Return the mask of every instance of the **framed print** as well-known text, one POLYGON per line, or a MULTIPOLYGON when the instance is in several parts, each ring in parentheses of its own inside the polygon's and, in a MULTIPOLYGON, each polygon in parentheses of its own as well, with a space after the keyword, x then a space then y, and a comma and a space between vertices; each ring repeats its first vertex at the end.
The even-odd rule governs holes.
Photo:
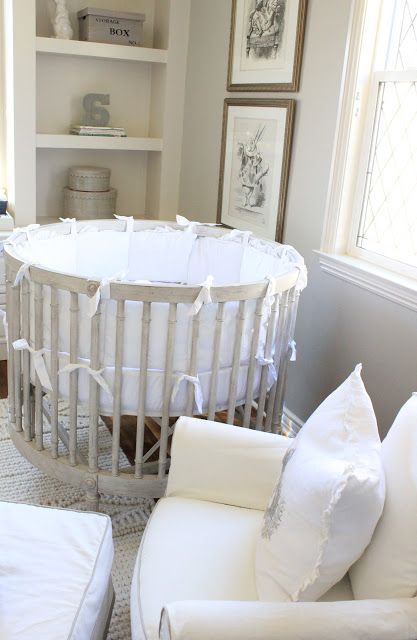
POLYGON ((300 74, 307 0, 232 0, 232 11, 228 77, 228 91, 298 91, 300 74))
POLYGON ((290 99, 276 100, 254 99, 225 99, 224 107, 218 202, 217 221, 227 227, 251 231, 262 237, 280 242, 282 241, 287 186, 295 105, 295 101, 290 99))

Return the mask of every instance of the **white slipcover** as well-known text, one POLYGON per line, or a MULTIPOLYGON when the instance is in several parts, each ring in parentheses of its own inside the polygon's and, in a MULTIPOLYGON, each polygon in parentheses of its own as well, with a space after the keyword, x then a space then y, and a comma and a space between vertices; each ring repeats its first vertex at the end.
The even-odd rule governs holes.
MULTIPOLYGON (((132 623, 132 640, 157 640, 162 608, 166 603, 187 600, 258 601, 255 580, 255 553, 256 541, 263 517, 262 511, 179 497, 171 497, 160 500, 147 527, 136 562, 132 585, 131 609, 132 623)), ((336 595, 351 598, 350 584, 347 580, 338 586, 336 595)), ((325 597, 331 601, 334 597, 330 591, 325 597)), ((282 602, 288 599, 282 591, 282 602)))
POLYGON ((366 601, 354 601, 347 576, 317 603, 267 603, 258 601, 255 585, 255 539, 261 525, 264 509, 279 473, 287 442, 281 437, 190 418, 182 418, 177 422, 172 451, 172 463, 166 497, 158 503, 143 537, 134 572, 131 595, 132 639, 137 640, 229 640, 360 640, 414 640, 417 636, 417 599, 366 601), (163 608, 164 612, 159 636, 160 613, 163 608))
POLYGON ((342 602, 318 602, 314 603, 300 602, 290 603, 195 601, 169 603, 165 609, 161 626, 161 640, 367 640, 414 640, 417 636, 417 606, 414 598, 400 600, 377 600, 342 602))
POLYGON ((111 520, 105 515, 71 511, 4 502, 0 502, 0 640, 89 640, 96 637, 97 625, 101 624, 102 608, 107 595, 110 582, 113 557, 113 548, 111 520))

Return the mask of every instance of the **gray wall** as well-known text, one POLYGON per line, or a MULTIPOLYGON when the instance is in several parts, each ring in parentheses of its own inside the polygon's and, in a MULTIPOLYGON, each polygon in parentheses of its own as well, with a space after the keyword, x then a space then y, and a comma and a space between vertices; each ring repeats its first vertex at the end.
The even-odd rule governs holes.
MULTIPOLYGON (((320 248, 343 63, 350 11, 351 0, 309 0, 300 92, 292 95, 297 99, 295 128, 286 217, 285 242, 292 244, 304 255, 308 266, 310 283, 301 299, 297 328, 298 361, 291 366, 287 398, 287 407, 302 419, 306 419, 325 396, 348 375, 358 361, 364 364, 364 379, 375 406, 381 433, 385 433, 398 409, 417 385, 417 337, 415 313, 321 271, 314 250, 320 248)), ((204 221, 215 221, 216 213, 223 99, 227 96, 226 85, 231 0, 192 0, 191 26, 186 94, 180 202, 180 210, 189 218, 204 221)), ((233 94, 239 96, 255 97, 248 94, 233 94)), ((277 97, 291 94, 268 94, 277 97)))

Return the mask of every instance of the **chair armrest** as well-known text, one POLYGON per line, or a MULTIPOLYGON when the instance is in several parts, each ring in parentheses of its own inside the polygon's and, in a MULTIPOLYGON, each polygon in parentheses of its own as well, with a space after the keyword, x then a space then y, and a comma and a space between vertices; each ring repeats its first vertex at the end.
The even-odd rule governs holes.
POLYGON ((166 605, 162 612, 160 630, 160 640, 336 640, 415 640, 417 636, 417 598, 404 599, 351 601, 341 602, 285 603, 214 601, 186 601, 176 602, 166 605))
POLYGON ((281 472, 282 459, 292 439, 273 434, 254 431, 247 429, 199 419, 181 417, 176 424, 171 453, 171 462, 166 497, 177 496, 204 500, 254 509, 265 510, 276 482, 281 472))

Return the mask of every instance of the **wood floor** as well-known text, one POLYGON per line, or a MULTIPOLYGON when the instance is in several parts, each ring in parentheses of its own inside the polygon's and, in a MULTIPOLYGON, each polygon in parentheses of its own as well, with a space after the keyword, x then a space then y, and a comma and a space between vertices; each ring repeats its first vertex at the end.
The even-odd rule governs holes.
POLYGON ((7 397, 8 392, 7 381, 7 361, 0 361, 0 399, 8 398, 7 397))

